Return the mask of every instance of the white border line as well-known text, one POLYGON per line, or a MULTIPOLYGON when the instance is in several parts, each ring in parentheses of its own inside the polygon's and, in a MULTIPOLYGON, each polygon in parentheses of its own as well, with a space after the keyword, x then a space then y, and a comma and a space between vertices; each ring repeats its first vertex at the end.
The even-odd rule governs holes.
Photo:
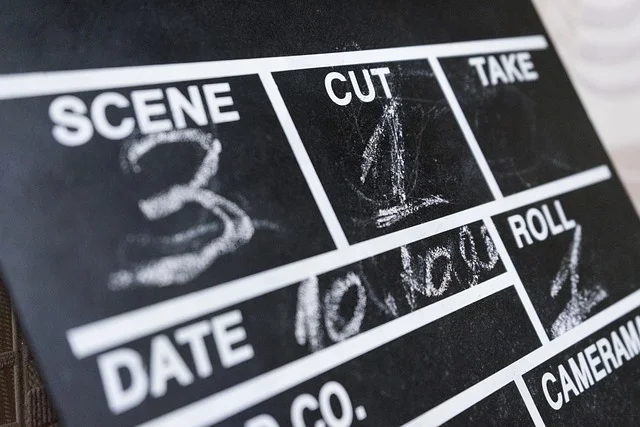
POLYGON ((513 278, 507 272, 499 276, 414 312, 391 321, 347 340, 251 379, 220 392, 192 403, 144 423, 139 427, 168 427, 183 426, 196 427, 207 426, 219 422, 325 372, 446 316, 511 286, 513 278))
POLYGON ((480 147, 474 135, 464 114, 445 74, 438 60, 433 57, 429 59, 429 63, 445 96, 448 103, 465 138, 478 166, 482 173, 494 199, 501 199, 503 195, 480 147))
POLYGON ((318 275, 361 260, 475 221, 549 198, 554 197, 610 179, 612 175, 608 166, 603 165, 574 175, 444 217, 350 246, 341 251, 334 251, 309 258, 229 282, 107 318, 68 330, 66 334, 72 351, 76 358, 81 359, 180 324, 301 281, 312 275, 318 275))
POLYGON ((553 345, 542 346, 510 365, 428 411, 403 426, 404 427, 423 427, 438 426, 506 385, 546 361, 597 332, 601 329, 621 318, 640 306, 640 289, 603 310, 568 332, 553 340, 553 345))
POLYGON ((549 47, 546 39, 543 35, 528 36, 472 41, 369 50, 279 57, 245 59, 127 67, 31 73, 4 76, 0 77, 0 100, 74 92, 186 81, 272 72, 366 63, 374 63, 421 59, 432 57, 449 57, 526 50, 541 50, 549 47))
POLYGON ((529 413, 531 417, 535 427, 545 427, 545 425, 529 391, 521 375, 515 379, 515 383, 529 413))
POLYGON ((550 341, 535 309, 511 259, 491 217, 484 217, 484 221, 490 236, 494 242, 507 271, 513 274, 516 279, 514 285, 523 306, 542 344, 548 344, 550 341))
POLYGON ((292 149, 301 170, 305 178, 330 234, 333 239, 337 249, 347 248, 349 244, 335 213, 312 163, 298 133, 284 101, 272 76, 270 73, 260 73, 260 78, 273 107, 292 149))

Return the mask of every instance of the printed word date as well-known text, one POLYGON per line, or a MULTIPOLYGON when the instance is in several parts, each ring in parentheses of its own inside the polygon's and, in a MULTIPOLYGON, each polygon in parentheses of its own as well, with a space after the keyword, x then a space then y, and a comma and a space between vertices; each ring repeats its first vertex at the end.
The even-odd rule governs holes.
POLYGON ((149 394, 155 399, 166 394, 169 381, 176 381, 182 388, 195 382, 195 377, 187 362, 193 365, 198 378, 207 378, 213 374, 214 368, 207 346, 208 341, 212 336, 219 359, 221 367, 225 369, 254 358, 253 346, 247 342, 247 335, 242 323, 242 314, 240 310, 233 310, 216 316, 209 320, 204 320, 176 329, 172 339, 166 334, 155 335, 150 341, 148 360, 139 352, 131 348, 119 348, 98 356, 97 361, 108 405, 113 413, 119 414, 141 404, 149 394), (191 356, 188 362, 180 355, 185 353, 191 356))

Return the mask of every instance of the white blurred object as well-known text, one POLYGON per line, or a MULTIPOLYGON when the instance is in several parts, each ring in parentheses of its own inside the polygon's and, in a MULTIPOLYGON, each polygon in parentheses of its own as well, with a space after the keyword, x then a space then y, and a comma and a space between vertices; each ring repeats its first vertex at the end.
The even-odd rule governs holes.
POLYGON ((633 197, 636 207, 640 212, 640 134, 639 130, 640 118, 640 0, 533 0, 558 51, 598 132, 610 154, 627 188, 633 197))

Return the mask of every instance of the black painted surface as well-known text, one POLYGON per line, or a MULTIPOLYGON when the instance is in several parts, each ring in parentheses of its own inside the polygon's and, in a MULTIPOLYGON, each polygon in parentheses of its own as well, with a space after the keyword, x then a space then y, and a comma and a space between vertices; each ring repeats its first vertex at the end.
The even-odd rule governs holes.
MULTIPOLYGON (((142 162, 143 174, 131 174, 121 164, 126 141, 108 141, 96 136, 85 146, 69 148, 54 142, 47 110, 54 96, 0 102, 0 260, 20 317, 66 425, 91 426, 133 425, 317 350, 298 343, 292 335, 299 285, 241 304, 248 334, 258 353, 249 370, 245 364, 219 373, 200 384, 181 388, 171 381, 166 399, 147 399, 142 406, 116 418, 107 408, 94 357, 78 361, 72 356, 64 333, 70 328, 334 249, 333 243, 257 75, 215 80, 229 83, 241 121, 201 128, 221 140, 220 170, 207 188, 234 202, 260 224, 252 241, 181 286, 108 291, 109 274, 167 253, 154 242, 129 245, 129 236, 168 234, 211 219, 193 204, 163 221, 148 221, 140 212, 138 201, 174 184, 189 182, 204 155, 190 144, 159 149, 142 162)), ((11 2, 0 17, 0 73, 108 67, 348 51, 528 35, 545 34, 529 1, 498 0, 488 3, 469 0, 422 2, 277 2, 161 1, 96 3, 53 1, 11 2)), ((274 76, 349 240, 356 243, 492 200, 491 196, 426 61, 390 62, 392 88, 403 103, 399 114, 407 142, 407 195, 412 201, 439 194, 448 203, 416 211, 385 229, 372 227, 371 216, 375 209, 393 206, 387 183, 388 161, 380 160, 377 184, 370 184, 361 198, 351 185, 362 177, 354 170, 367 132, 371 133, 388 101, 382 97, 363 107, 337 107, 327 99, 322 82, 329 69, 284 73, 274 76)), ((329 379, 344 383, 355 404, 365 406, 369 416, 361 424, 392 426, 409 420, 539 347, 539 341, 512 287, 308 381, 225 423, 233 426, 266 410, 287 424, 289 404, 298 393, 316 393, 329 379)), ((459 85, 470 83, 464 57, 442 61, 471 124, 505 195, 608 162, 551 48, 532 54, 542 80, 487 92, 459 85), (508 169, 500 169, 501 149, 516 151, 508 169)), ((610 296, 595 312, 635 290, 637 272, 632 256, 619 258, 618 253, 637 253, 637 220, 616 180, 560 198, 585 228, 584 279, 605 281, 610 296)), ((438 300, 417 295, 413 306, 397 276, 402 277, 398 249, 319 277, 320 293, 350 268, 366 279, 367 308, 362 332, 438 300), (388 294, 395 298, 397 314, 388 306, 388 294)), ((559 236, 543 254, 533 249, 525 261, 511 248, 503 225, 497 225, 546 327, 567 301, 566 291, 554 304, 548 302, 548 282, 566 251, 568 234, 559 236)), ((472 284, 459 252, 454 263, 455 277, 443 299, 472 284)), ((458 229, 410 246, 420 256, 433 244, 451 248, 458 229)), ((621 399, 603 401, 627 415, 634 417, 634 408, 621 399)), ((126 344, 146 355, 149 337, 126 344)), ((504 270, 502 264, 478 278, 481 282, 504 270)), ((214 366, 220 367, 211 341, 207 343, 214 366)), ((198 247, 210 233, 180 247, 198 247)), ((347 297, 341 309, 346 317, 354 301, 347 297)), ((99 92, 72 94, 88 102, 99 92)), ((620 396, 632 389, 626 386, 611 396, 620 396)), ((113 90, 128 96, 133 87, 113 90)), ((175 86, 184 90, 188 83, 152 86, 175 86)), ((319 347, 332 345, 325 335, 319 347)), ((363 70, 361 65, 336 70, 363 70)), ((480 242, 476 222, 473 233, 480 242)))
MULTIPOLYGON (((442 59, 442 65, 484 155, 503 193, 507 195, 558 179, 608 162, 608 159, 567 75, 556 71, 562 67, 555 51, 549 50, 530 52, 532 61, 539 76, 538 80, 483 86, 477 72, 468 62, 468 58, 442 59)), ((504 54, 494 56, 499 60, 504 54)))
POLYGON ((514 383, 511 383, 490 395, 442 425, 445 427, 484 426, 534 426, 533 422, 523 401, 517 388, 514 383))
MULTIPOLYGON (((317 276, 317 299, 311 297, 319 306, 319 317, 311 316, 308 309, 315 304, 305 305, 304 282, 283 288, 161 332, 173 341, 192 373, 196 371, 194 360, 188 345, 175 344, 174 331, 188 325, 209 320, 217 314, 238 310, 242 313, 243 325, 255 354, 254 358, 231 368, 222 368, 212 336, 207 336, 204 341, 213 364, 213 375, 202 379, 196 377, 194 384, 182 388, 176 381, 170 381, 166 396, 149 400, 117 417, 117 422, 128 426, 144 421, 152 413, 157 415, 180 407, 322 350, 451 296, 474 285, 470 273, 476 269, 476 286, 482 286, 483 282, 504 272, 502 262, 498 260, 491 269, 483 269, 476 265, 470 268, 459 254, 460 230, 455 229, 406 246, 414 262, 428 250, 435 247, 448 247, 452 254, 452 279, 441 296, 425 297, 423 289, 412 288, 403 279, 400 250, 395 249, 351 265, 317 276), (348 281, 350 287, 338 300, 338 310, 334 311, 330 297, 340 286, 339 281, 348 281), (298 322, 305 324, 303 331, 308 334, 302 342, 295 334, 298 322), (316 318, 319 325, 318 329, 312 327, 316 318), (346 329, 347 324, 354 324, 358 327, 346 329), (354 276, 358 284, 354 284, 354 276)), ((99 388, 92 389, 88 384, 100 382, 95 357, 90 357, 79 363, 86 375, 83 379, 87 384, 87 394, 94 402, 95 411, 108 415, 108 409, 104 403, 103 392, 99 388)), ((480 261, 488 262, 486 251, 481 246, 481 223, 474 223, 468 227, 475 239, 480 261)), ((124 346, 137 350, 148 365, 150 349, 150 338, 143 338, 124 346)), ((441 259, 433 274, 438 288, 442 286, 441 266, 446 263, 441 259)))
MULTIPOLYGON (((201 249, 221 235, 221 216, 195 203, 188 203, 173 215, 155 220, 145 218, 138 203, 153 195, 190 181, 203 161, 204 152, 191 142, 157 147, 140 160, 140 173, 134 173, 123 165, 123 154, 128 144, 142 135, 136 134, 123 141, 105 140, 96 133, 88 143, 79 147, 66 147, 53 140, 47 109, 54 97, 30 98, 0 103, 3 139, 0 149, 0 192, 3 202, 0 211, 0 255, 6 281, 10 284, 17 310, 34 347, 55 399, 61 404, 63 418, 71 425, 94 425, 100 407, 105 409, 101 381, 95 381, 95 359, 88 373, 72 356, 64 333, 70 328, 331 250, 335 247, 257 75, 221 80, 230 84, 234 107, 240 114, 240 121, 198 127, 192 122, 187 124, 219 139, 222 147, 218 172, 203 187, 234 203, 255 221, 255 232, 250 240, 231 254, 222 255, 193 279, 181 284, 166 286, 135 286, 128 289, 112 290, 109 283, 112 274, 140 263, 201 249), (211 231, 177 245, 162 244, 162 236, 174 236, 197 225, 213 227, 211 231), (11 113, 19 114, 22 120, 13 120, 11 113), (75 408, 93 407, 89 412, 75 408)), ((89 102, 97 93, 85 93, 80 97, 89 102)), ((112 426, 107 412, 98 417, 112 426)), ((187 83, 173 85, 186 93, 187 83)), ((129 95, 130 89, 121 89, 121 93, 129 95)))
POLYGON ((277 73, 275 78, 302 140, 348 239, 353 243, 401 229, 465 209, 492 200, 490 192, 427 61, 413 61, 390 64, 370 64, 277 73), (329 97, 325 89, 325 76, 330 72, 339 72, 347 78, 348 71, 354 72, 363 93, 367 93, 361 70, 388 67, 390 72, 386 77, 390 90, 391 98, 386 97, 377 78, 371 77, 377 94, 375 100, 368 103, 360 101, 349 83, 334 83, 335 90, 340 98, 348 90, 353 93, 351 103, 346 106, 336 105, 329 97), (387 218, 379 213, 401 206, 415 207, 415 211, 380 225, 387 218), (364 167, 368 156, 372 159, 369 169, 364 167))
POLYGON ((103 2, 27 0, 4 4, 5 13, 0 16, 0 32, 3 42, 0 48, 0 72, 5 73, 154 64, 344 51, 536 34, 543 30, 529 1, 494 0, 489 3, 479 3, 473 0, 423 2, 407 0, 394 2, 360 0, 346 5, 340 1, 288 1, 266 2, 257 0, 242 2, 187 0, 130 2, 126 0, 103 2))
POLYGON ((577 312, 571 325, 575 326, 639 288, 640 282, 640 269, 636 257, 640 250, 640 224, 634 209, 618 182, 612 180, 496 216, 495 222, 504 242, 537 313, 550 338, 554 338, 567 330, 562 328, 554 332, 554 325, 563 312, 570 312, 572 306, 586 308, 577 312), (566 231, 540 242, 534 240, 534 244, 519 249, 507 222, 508 217, 515 214, 525 215, 529 208, 548 205, 554 221, 559 222, 553 204, 555 200, 560 201, 568 220, 573 219, 582 229, 575 272, 577 280, 573 288, 570 275, 563 278, 562 265, 570 266, 565 260, 573 246, 576 228, 566 231), (552 293, 552 284, 557 277, 562 285, 557 293, 552 293), (602 291, 604 298, 595 298, 602 291))
MULTIPOLYGON (((627 325, 630 320, 638 326, 640 311, 636 309, 631 313, 612 322, 592 335, 538 366, 523 376, 546 425, 587 425, 613 427, 618 426, 637 426, 640 422, 640 412, 637 405, 640 394, 640 359, 637 355, 629 360, 624 360, 622 365, 592 385, 577 396, 572 392, 568 392, 569 400, 558 410, 552 409, 545 399, 542 388, 542 376, 546 371, 555 375, 557 383, 548 385, 551 399, 557 400, 557 393, 563 393, 557 367, 562 364, 571 376, 572 381, 576 381, 567 362, 571 357, 578 363, 577 354, 604 337, 610 340, 612 331, 619 334, 619 327, 627 325)), ((600 370, 606 369, 601 360, 596 367, 600 370)), ((594 354, 599 357, 597 350, 594 354)))
MULTIPOLYGON (((254 237, 231 255, 223 255, 195 279, 183 286, 151 286, 142 284, 122 291, 109 291, 110 274, 140 263, 178 253, 197 250, 220 235, 216 229, 180 246, 164 248, 161 242, 144 241, 161 236, 172 236, 193 226, 222 222, 215 213, 193 202, 167 217, 154 220, 144 216, 139 205, 142 200, 192 180, 202 163, 205 152, 190 142, 160 145, 140 159, 138 173, 123 161, 127 146, 143 135, 135 134, 121 142, 104 139, 96 133, 88 143, 78 147, 66 147, 53 140, 47 110, 53 97, 23 99, 1 104, 2 111, 19 110, 31 123, 29 132, 5 114, 0 115, 5 141, 0 147, 3 166, 0 172, 0 189, 4 201, 0 222, 4 237, 0 243, 0 255, 8 268, 7 279, 22 283, 47 283, 53 297, 65 305, 71 303, 65 296, 82 296, 100 303, 74 306, 69 326, 128 310, 334 249, 331 238, 257 76, 222 79, 230 84, 235 109, 240 113, 240 121, 197 127, 193 122, 187 125, 220 139, 221 149, 218 171, 203 188, 232 201, 256 223, 254 237), (38 269, 32 268, 36 256, 38 269)), ((174 85, 186 93, 186 85, 212 82, 206 81, 174 85)), ((97 93, 85 93, 81 98, 91 101, 97 93)), ((131 90, 119 90, 127 96, 131 90)))
MULTIPOLYGON (((539 346, 539 341, 520 303, 515 288, 509 288, 458 311, 348 362, 219 424, 226 427, 241 425, 246 420, 263 413, 271 414, 282 426, 290 426, 289 408, 295 397, 302 393, 317 394, 323 384, 330 381, 338 381, 348 392, 354 407, 364 406, 368 417, 357 424, 364 426, 397 426, 409 421, 449 398, 513 362, 539 346)), ((304 416, 307 423, 312 425, 319 417, 318 411, 307 411, 304 416)))

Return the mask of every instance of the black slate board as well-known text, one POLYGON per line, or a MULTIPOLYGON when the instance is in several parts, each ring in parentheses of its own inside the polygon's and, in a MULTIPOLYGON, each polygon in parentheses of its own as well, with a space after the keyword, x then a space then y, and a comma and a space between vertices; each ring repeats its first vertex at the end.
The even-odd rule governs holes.
POLYGON ((637 216, 530 2, 522 0, 427 2, 381 2, 112 2, 108 4, 17 2, 0 19, 0 130, 0 265, 27 336, 65 425, 302 427, 397 426, 504 424, 565 425, 633 425, 639 417, 634 400, 640 389, 633 379, 640 350, 638 307, 640 229, 637 216), (582 383, 570 367, 589 351, 580 374, 604 377, 582 383))

